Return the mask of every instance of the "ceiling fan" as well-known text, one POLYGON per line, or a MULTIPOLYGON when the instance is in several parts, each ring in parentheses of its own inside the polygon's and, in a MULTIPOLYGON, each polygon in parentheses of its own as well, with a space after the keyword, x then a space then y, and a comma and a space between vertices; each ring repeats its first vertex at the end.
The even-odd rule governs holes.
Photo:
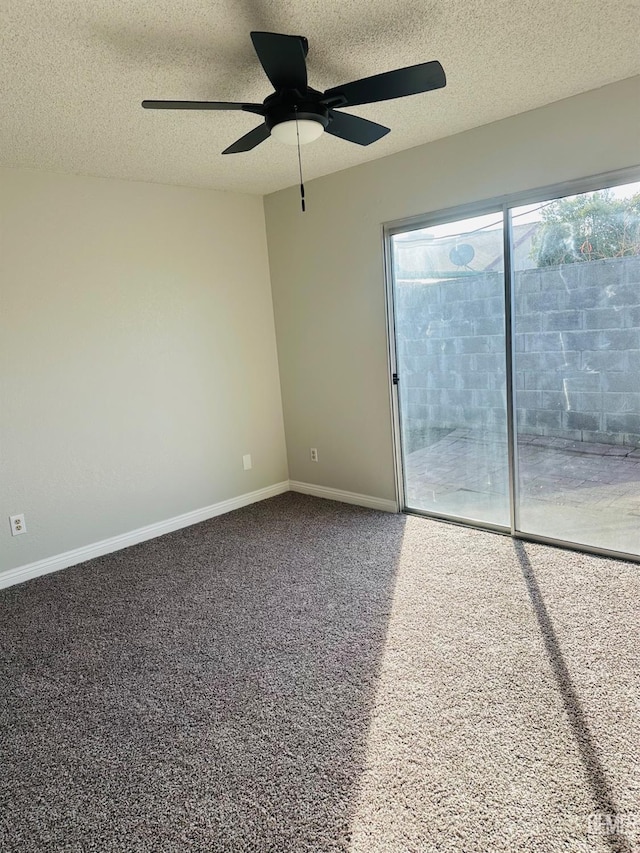
POLYGON ((440 62, 433 61, 378 74, 328 89, 323 93, 308 86, 306 62, 308 43, 306 37, 265 32, 250 32, 253 46, 265 72, 275 90, 262 104, 223 102, 144 100, 141 105, 146 109, 209 110, 243 110, 262 116, 265 121, 224 150, 223 155, 252 150, 271 135, 283 142, 295 145, 313 141, 321 136, 323 132, 363 146, 373 143, 388 133, 389 128, 354 115, 337 111, 341 108, 373 103, 434 90, 446 86, 446 77, 440 62))

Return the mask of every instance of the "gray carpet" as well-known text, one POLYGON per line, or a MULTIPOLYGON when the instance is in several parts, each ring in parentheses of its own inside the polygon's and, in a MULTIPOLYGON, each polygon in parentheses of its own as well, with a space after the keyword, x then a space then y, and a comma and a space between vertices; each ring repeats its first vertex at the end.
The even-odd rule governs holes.
POLYGON ((640 837, 640 677, 637 664, 640 566, 562 551, 417 518, 395 516, 289 493, 117 553, 0 592, 0 716, 2 752, 0 774, 0 851, 205 851, 390 853, 637 850, 640 837))

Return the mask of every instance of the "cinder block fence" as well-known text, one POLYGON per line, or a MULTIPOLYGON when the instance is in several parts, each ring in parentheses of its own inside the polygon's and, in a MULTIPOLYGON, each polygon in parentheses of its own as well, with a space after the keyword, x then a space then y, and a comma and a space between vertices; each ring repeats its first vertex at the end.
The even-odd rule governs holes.
MULTIPOLYGON (((568 438, 577 441, 640 446, 640 257, 584 262, 524 271, 515 274, 515 366, 518 430, 522 433, 568 438)), ((396 287, 398 348, 405 427, 416 447, 443 430, 467 428, 493 433, 504 431, 505 380, 503 275, 485 272, 432 283, 400 279, 396 287)))

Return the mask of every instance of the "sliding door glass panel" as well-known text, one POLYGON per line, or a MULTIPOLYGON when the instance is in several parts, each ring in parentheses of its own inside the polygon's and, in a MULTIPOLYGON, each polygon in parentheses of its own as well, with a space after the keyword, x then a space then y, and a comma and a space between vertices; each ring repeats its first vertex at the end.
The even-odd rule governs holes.
POLYGON ((511 210, 515 305, 515 391, 518 486, 517 491, 516 526, 523 532, 634 554, 640 553, 640 183, 529 205, 511 210))
POLYGON ((393 274, 399 407, 406 507, 415 510, 509 527, 509 502, 505 366, 503 228, 503 215, 499 212, 470 219, 404 232, 392 237, 393 274))

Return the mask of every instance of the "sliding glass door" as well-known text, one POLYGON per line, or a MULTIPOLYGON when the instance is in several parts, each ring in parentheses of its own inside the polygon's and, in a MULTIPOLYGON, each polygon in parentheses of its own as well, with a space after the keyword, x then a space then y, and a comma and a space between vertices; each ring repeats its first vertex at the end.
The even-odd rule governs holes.
POLYGON ((515 393, 517 431, 517 525, 524 532, 639 555, 640 551, 640 185, 636 184, 546 201, 512 209, 513 232, 527 233, 527 251, 515 251, 514 271, 515 393))
POLYGON ((396 314, 396 332, 406 504, 410 508, 502 526, 509 525, 509 503, 504 316, 503 215, 499 212, 408 232, 395 237, 393 249, 396 314))
POLYGON ((398 425, 400 438, 405 509, 498 528, 515 534, 633 556, 640 555, 640 184, 626 184, 575 195, 544 198, 529 204, 502 204, 470 218, 431 218, 417 227, 397 228, 389 235, 398 425))

